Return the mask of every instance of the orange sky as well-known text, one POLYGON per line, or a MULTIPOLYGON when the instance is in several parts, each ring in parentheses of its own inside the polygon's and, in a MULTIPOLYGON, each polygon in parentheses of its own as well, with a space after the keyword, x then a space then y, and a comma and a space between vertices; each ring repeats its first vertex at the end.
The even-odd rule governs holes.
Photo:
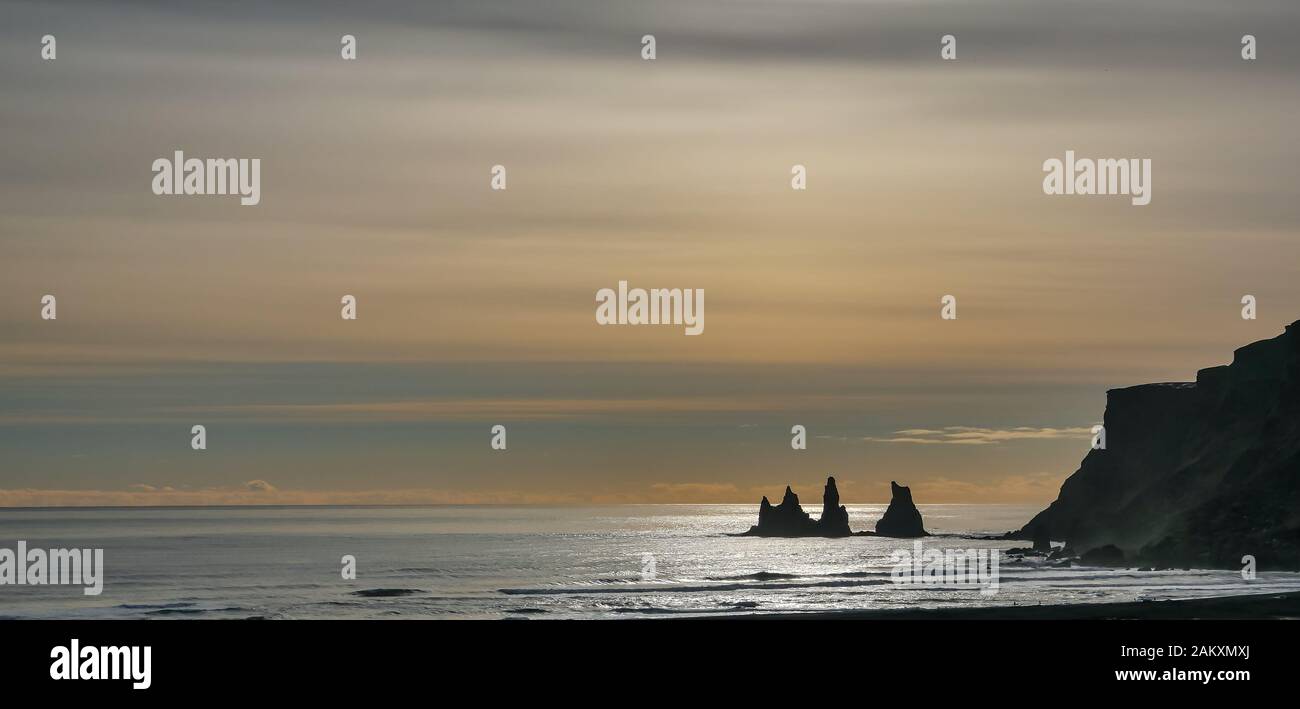
POLYGON ((883 501, 896 478, 922 502, 1047 502, 1083 455, 1108 387, 1191 377, 1300 316, 1294 117, 1300 105, 1295 48, 1272 40, 1254 65, 1240 61, 1232 28, 1294 21, 1296 7, 1225 8, 1208 2, 1177 20, 1124 7, 1124 21, 1052 6, 1018 9, 1008 26, 963 3, 667 2, 655 10, 616 2, 607 7, 513 5, 513 23, 474 3, 358 17, 345 8, 267 9, 236 19, 201 8, 24 8, 3 31, 5 155, 0 196, 0 505, 315 502, 749 502, 793 482, 814 498, 826 474, 836 474, 847 501, 883 501), (153 196, 149 164, 179 148, 192 156, 261 158, 262 202, 153 196), (705 334, 686 338, 677 327, 597 327, 593 293, 623 280, 641 287, 703 288, 708 296, 705 334), (1041 194, 1042 163, 1065 154, 1153 159, 1153 201, 1142 208, 1123 198, 1053 198, 1041 194), (31 37, 59 34, 60 58, 41 63, 31 37), (489 424, 509 426, 509 451, 489 450, 489 424), (358 61, 339 60, 337 36, 358 35, 358 61), (981 442, 899 433, 972 429, 981 442), (210 426, 209 450, 188 449, 193 423, 210 426), (958 36, 958 62, 939 60, 939 36, 958 36), (809 450, 790 450, 790 425, 809 426, 809 450), (656 32, 659 58, 641 61, 639 38, 656 32), (39 299, 57 294, 58 321, 39 319, 39 299), (359 319, 339 319, 341 295, 357 295, 359 319), (488 189, 492 165, 508 167, 508 190, 488 189), (808 190, 789 189, 793 164, 808 166, 808 190), (939 319, 942 295, 958 297, 958 320, 939 319), (1239 318, 1241 296, 1259 299, 1259 320, 1239 318))

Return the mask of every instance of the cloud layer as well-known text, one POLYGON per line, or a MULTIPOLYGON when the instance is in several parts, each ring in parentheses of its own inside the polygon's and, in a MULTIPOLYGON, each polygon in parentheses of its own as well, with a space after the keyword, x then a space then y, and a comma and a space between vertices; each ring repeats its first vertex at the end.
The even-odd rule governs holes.
POLYGON ((893 437, 863 437, 866 441, 890 443, 935 444, 958 445, 986 445, 1025 440, 1086 439, 1092 436, 1091 427, 1049 428, 1019 427, 1007 429, 996 429, 966 426, 949 426, 941 429, 907 429, 896 431, 893 437))
POLYGON ((1185 379, 1300 316, 1300 204, 1296 192, 1300 4, 1288 0, 1103 2, 824 0, 448 0, 440 2, 3 2, 0 30, 0 265, 0 505, 47 500, 475 500, 752 500, 793 480, 860 480, 863 501, 895 477, 940 497, 1035 496, 1074 468, 1087 443, 1077 423, 1101 417, 1106 387, 1185 379), (1152 157, 1153 203, 1049 199, 1040 192, 1042 161, 1072 148, 1082 155, 1152 157), (181 148, 191 155, 262 158, 262 204, 154 197, 149 189, 151 160, 181 148), (708 331, 688 339, 677 329, 596 327, 593 293, 625 279, 636 286, 705 288, 708 331), (509 451, 488 448, 488 425, 509 425, 509 451), (1259 61, 1239 60, 1240 34, 1260 37, 1259 61), (208 425, 209 450, 189 450, 190 424, 208 425), (508 191, 487 189, 492 164, 509 167, 508 191), (1243 293, 1260 299, 1258 322, 1237 317, 1243 293), (39 60, 39 37, 58 35, 59 59, 39 60), (358 36, 358 61, 338 58, 341 34, 358 36), (957 35, 958 61, 939 60, 939 37, 957 35), (810 449, 789 448, 791 425, 808 425, 810 449), (959 319, 938 319, 941 295, 957 295, 959 319), (58 321, 38 318, 43 294, 58 295, 58 321), (808 190, 789 190, 791 165, 808 166, 808 190), (339 319, 340 296, 358 297, 358 321, 339 319), (658 60, 640 60, 641 35, 657 35, 658 60))

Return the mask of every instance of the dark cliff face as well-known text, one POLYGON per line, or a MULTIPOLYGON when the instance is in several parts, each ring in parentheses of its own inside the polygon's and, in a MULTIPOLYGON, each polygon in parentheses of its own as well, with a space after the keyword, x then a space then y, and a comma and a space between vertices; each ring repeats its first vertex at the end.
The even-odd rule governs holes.
POLYGON ((1047 534, 1081 552, 1113 543, 1128 559, 1175 565, 1240 567, 1242 555, 1253 555, 1261 568, 1300 568, 1300 324, 1289 325, 1283 335, 1237 349, 1232 364, 1200 370, 1195 383, 1148 384, 1109 391, 1105 415, 1106 449, 1088 451, 1079 468, 1062 486, 1058 499, 1014 535, 1023 539, 1047 534))

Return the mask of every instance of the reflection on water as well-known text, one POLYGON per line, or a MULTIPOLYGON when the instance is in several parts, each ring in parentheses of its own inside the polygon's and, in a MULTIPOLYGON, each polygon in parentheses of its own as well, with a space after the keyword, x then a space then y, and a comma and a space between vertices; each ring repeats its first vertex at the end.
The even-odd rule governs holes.
MULTIPOLYGON (((970 586, 901 586, 891 582, 891 552, 912 549, 912 541, 859 537, 840 539, 765 539, 727 536, 748 529, 757 516, 753 505, 649 505, 597 507, 241 508, 174 509, 0 510, 0 548, 13 549, 19 539, 34 547, 104 547, 106 584, 100 597, 83 596, 80 587, 0 586, 0 617, 141 617, 148 618, 619 617, 887 608, 1123 601, 1300 590, 1300 574, 1264 572, 1248 584, 1236 571, 1156 571, 1060 568, 1002 562, 997 594, 985 595, 970 586), (343 580, 341 557, 356 556, 357 579, 343 580)), ((1003 549, 1024 544, 969 539, 968 535, 998 533, 1021 526, 1038 508, 990 505, 921 505, 927 528, 940 535, 926 540, 926 548, 1003 549)), ((884 505, 849 505, 852 527, 866 530, 883 512, 884 505)))

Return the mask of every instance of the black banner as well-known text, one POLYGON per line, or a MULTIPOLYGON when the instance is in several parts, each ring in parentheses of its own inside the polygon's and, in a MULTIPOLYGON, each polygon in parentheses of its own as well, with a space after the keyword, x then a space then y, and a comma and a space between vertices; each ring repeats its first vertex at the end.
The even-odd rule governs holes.
POLYGON ((53 698, 71 694, 116 695, 125 699, 239 697, 269 691, 324 698, 383 691, 449 698, 452 691, 538 695, 603 688, 632 696, 679 698, 698 692, 718 696, 811 691, 855 692, 862 682, 909 686, 928 694, 989 697, 1010 687, 1168 693, 1282 688, 1292 680, 1293 625, 1282 621, 1143 621, 791 620, 776 622, 749 620, 597 621, 276 621, 12 621, 0 626, 5 639, 0 646, 5 687, 53 698), (61 659, 75 646, 82 663, 74 672, 61 659), (108 676, 122 658, 118 679, 90 678, 101 670, 108 676))

